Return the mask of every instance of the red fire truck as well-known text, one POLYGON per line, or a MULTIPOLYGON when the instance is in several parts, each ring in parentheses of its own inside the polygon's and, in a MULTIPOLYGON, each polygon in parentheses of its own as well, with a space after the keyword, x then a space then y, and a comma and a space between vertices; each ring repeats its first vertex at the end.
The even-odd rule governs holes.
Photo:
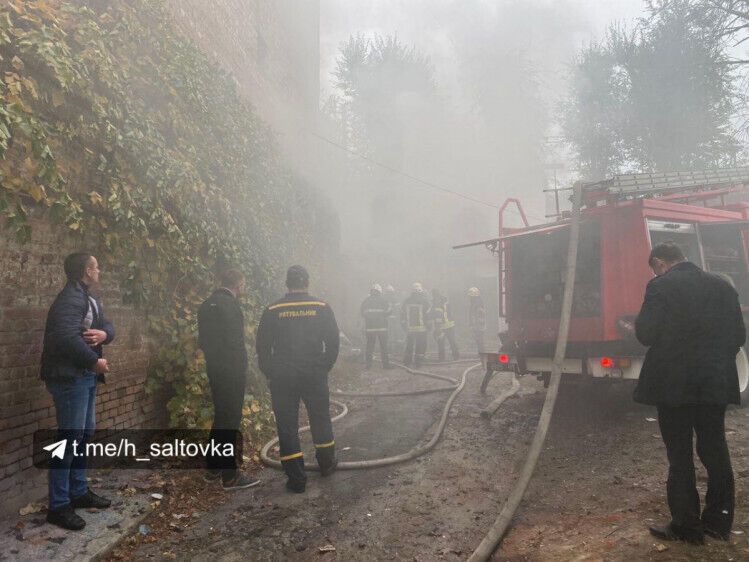
MULTIPOLYGON (((654 274, 647 265, 651 246, 664 241, 673 241, 683 249, 688 259, 706 270, 722 276, 737 289, 746 320, 749 316, 749 202, 744 201, 749 185, 749 167, 695 172, 619 175, 602 182, 583 184, 583 204, 572 312, 566 356, 563 368, 564 377, 584 376, 613 379, 638 379, 645 349, 625 331, 624 323, 633 321, 641 305, 645 287, 654 274)), ((553 223, 528 226, 518 200, 508 200, 499 211, 499 237, 456 247, 485 245, 498 256, 499 314, 507 328, 500 336, 500 353, 490 354, 487 381, 494 364, 494 370, 513 370, 518 374, 533 374, 549 380, 561 310, 570 228, 570 218, 562 215, 553 223), (504 212, 511 203, 517 204, 526 226, 521 228, 506 228, 502 225, 504 212)), ((742 397, 749 397, 749 362, 743 348, 737 358, 742 397)))

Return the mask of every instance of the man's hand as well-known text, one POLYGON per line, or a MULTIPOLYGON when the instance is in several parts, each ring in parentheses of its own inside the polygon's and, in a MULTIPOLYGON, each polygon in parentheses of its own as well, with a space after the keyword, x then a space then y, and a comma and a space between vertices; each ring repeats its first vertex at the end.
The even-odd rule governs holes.
POLYGON ((107 360, 103 358, 97 359, 97 361, 93 369, 95 373, 100 374, 107 373, 109 372, 109 368, 107 360))
POLYGON ((93 329, 89 329, 83 333, 83 337, 86 342, 87 343, 92 346, 97 346, 107 339, 107 333, 102 330, 93 329))

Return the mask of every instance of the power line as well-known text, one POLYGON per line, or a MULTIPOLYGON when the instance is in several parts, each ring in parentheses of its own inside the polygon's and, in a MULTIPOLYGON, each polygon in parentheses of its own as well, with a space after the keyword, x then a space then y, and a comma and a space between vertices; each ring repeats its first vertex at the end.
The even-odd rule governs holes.
POLYGON ((498 210, 498 206, 453 190, 444 187, 422 179, 380 162, 340 144, 333 141, 312 131, 308 131, 309 134, 331 145, 371 163, 372 164, 421 184, 429 188, 449 194, 480 204, 490 207, 498 210))

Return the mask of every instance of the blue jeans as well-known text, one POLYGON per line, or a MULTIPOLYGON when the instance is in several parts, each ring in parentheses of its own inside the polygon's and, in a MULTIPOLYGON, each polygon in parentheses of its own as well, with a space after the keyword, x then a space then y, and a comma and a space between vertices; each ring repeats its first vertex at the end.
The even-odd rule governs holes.
POLYGON ((55 510, 69 504, 72 498, 80 497, 87 492, 85 442, 93 435, 95 423, 96 376, 92 371, 83 376, 71 381, 46 381, 47 390, 52 394, 55 407, 57 424, 57 440, 68 439, 64 457, 60 459, 50 459, 48 480, 49 490, 49 510, 55 510), (72 441, 77 441, 77 455, 73 457, 72 441))

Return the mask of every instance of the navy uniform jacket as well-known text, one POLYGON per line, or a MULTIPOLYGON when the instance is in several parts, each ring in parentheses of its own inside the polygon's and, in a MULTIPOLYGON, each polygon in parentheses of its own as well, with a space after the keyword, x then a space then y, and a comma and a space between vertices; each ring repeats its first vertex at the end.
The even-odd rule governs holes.
POLYGON ((268 306, 263 313, 257 330, 256 345, 259 368, 268 379, 286 377, 325 375, 331 370, 337 359, 339 351, 339 330, 332 310, 327 303, 306 293, 289 293, 281 299, 268 306))
POLYGON ((684 262, 676 265, 663 275, 653 279, 648 283, 643 305, 635 323, 636 335, 639 342, 648 347, 634 397, 636 401, 650 405, 724 404, 740 402, 737 370, 735 360, 740 347, 745 344, 746 334, 737 293, 731 285, 719 276, 705 272, 691 262, 684 262))
POLYGON ((369 296, 362 302, 361 309, 361 314, 365 320, 365 332, 387 332, 388 326, 388 320, 391 310, 390 305, 383 296, 378 294, 369 296))
POLYGON ((102 345, 110 343, 116 337, 112 323, 105 318, 101 301, 95 296, 89 294, 87 286, 80 282, 68 282, 55 299, 48 313, 44 335, 40 374, 42 380, 57 380, 74 379, 92 371, 98 359, 102 357, 102 345), (108 335, 102 344, 92 347, 83 338, 84 327, 83 323, 90 306, 89 296, 95 300, 97 310, 92 310, 93 318, 91 329, 103 330, 108 335))
POLYGON ((219 372, 240 377, 246 376, 248 360, 245 342, 244 317, 238 300, 227 288, 219 288, 201 305, 198 311, 198 343, 205 356, 207 369, 210 373, 219 372))

